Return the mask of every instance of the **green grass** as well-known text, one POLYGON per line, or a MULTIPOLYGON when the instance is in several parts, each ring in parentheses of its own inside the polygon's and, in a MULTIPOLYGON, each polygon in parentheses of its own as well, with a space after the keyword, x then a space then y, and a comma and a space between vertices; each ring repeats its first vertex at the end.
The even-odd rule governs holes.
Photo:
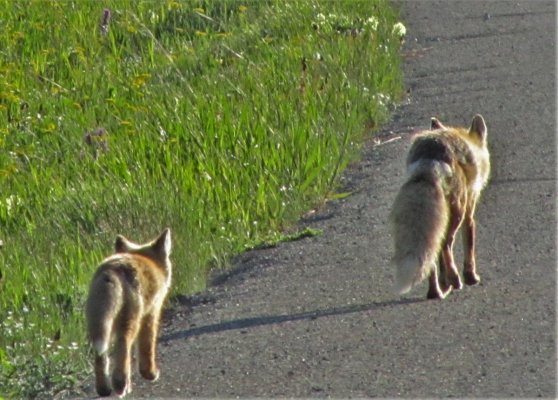
POLYGON ((86 378, 93 379, 83 323, 83 305, 90 277, 100 260, 111 252, 117 232, 135 241, 149 240, 167 226, 173 230, 174 294, 204 290, 208 267, 225 267, 230 256, 262 243, 275 241, 301 214, 335 192, 339 174, 355 156, 363 138, 388 118, 390 105, 398 100, 402 84, 399 58, 400 37, 393 29, 398 13, 384 0, 358 1, 147 1, 125 0, 90 1, 0 0, 0 240, 4 241, 0 251, 0 397, 48 397, 86 378), (104 7, 112 11, 106 35, 99 30, 104 7))

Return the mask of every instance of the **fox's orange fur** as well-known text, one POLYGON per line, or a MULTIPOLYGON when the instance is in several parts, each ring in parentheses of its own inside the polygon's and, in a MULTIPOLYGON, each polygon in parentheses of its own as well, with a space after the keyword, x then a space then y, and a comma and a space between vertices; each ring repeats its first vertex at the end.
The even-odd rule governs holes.
POLYGON ((452 289, 461 289, 462 284, 453 256, 453 246, 457 231, 463 224, 464 262, 463 278, 466 284, 471 285, 477 284, 480 280, 476 270, 475 257, 475 210, 481 191, 487 183, 490 170, 489 152, 487 146, 487 128, 482 115, 476 115, 473 119, 470 129, 447 127, 434 117, 431 121, 431 130, 422 132, 415 137, 407 159, 407 167, 408 177, 397 195, 390 216, 395 246, 393 261, 396 267, 396 290, 400 293, 406 293, 416 284, 429 277, 429 289, 427 298, 444 298, 452 289), (438 279, 437 266, 439 262, 442 279, 438 279))
POLYGON ((151 242, 143 245, 134 244, 119 234, 115 244, 115 254, 105 259, 100 265, 93 277, 86 305, 86 315, 88 335, 95 352, 96 390, 100 396, 109 396, 113 389, 118 396, 123 396, 131 391, 131 369, 132 347, 137 340, 140 375, 149 380, 157 380, 159 373, 155 358, 158 329, 162 307, 171 283, 171 264, 169 258, 171 247, 170 229, 165 229, 159 237, 151 242), (110 379, 109 353, 113 344, 113 358, 112 379, 110 379))

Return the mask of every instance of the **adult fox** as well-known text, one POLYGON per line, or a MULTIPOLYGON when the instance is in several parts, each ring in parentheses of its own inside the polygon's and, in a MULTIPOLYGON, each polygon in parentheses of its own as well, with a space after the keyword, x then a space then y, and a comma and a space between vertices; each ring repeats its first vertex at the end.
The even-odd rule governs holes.
POLYGON ((159 373, 155 358, 158 328, 163 304, 171 283, 171 263, 169 257, 171 250, 171 238, 169 229, 165 229, 158 238, 146 244, 141 245, 130 242, 120 234, 116 237, 115 254, 103 260, 93 277, 86 305, 86 315, 88 334, 95 352, 96 391, 101 396, 109 396, 113 389, 120 398, 131 391, 131 369, 132 347, 137 338, 140 374, 145 378, 152 381, 158 379, 159 373), (114 343, 114 366, 112 370, 112 384, 109 380, 110 369, 109 364, 110 343, 114 343))
POLYGON ((444 126, 437 118, 431 118, 431 129, 420 133, 415 137, 407 158, 408 177, 396 197, 390 217, 395 245, 393 262, 396 266, 396 291, 405 294, 416 284, 429 277, 428 299, 443 298, 453 289, 462 289, 462 283, 454 261, 453 252, 454 239, 459 228, 463 224, 464 262, 463 278, 466 284, 473 285, 480 281, 475 262, 475 208, 481 192, 489 179, 490 163, 487 142, 487 128, 482 115, 474 115, 470 129, 444 126), (440 266, 442 279, 438 280, 437 262, 440 266))

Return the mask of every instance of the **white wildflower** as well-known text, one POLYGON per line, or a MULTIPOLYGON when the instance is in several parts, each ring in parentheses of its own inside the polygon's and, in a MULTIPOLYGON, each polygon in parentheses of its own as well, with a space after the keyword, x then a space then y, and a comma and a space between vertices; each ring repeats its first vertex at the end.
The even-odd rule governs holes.
POLYGON ((365 22, 365 26, 369 28, 373 31, 376 31, 378 26, 379 22, 378 18, 374 16, 370 16, 365 22))
POLYGON ((20 200, 18 196, 14 195, 10 195, 9 197, 5 199, 5 208, 7 213, 10 214, 13 208, 19 205, 20 204, 20 200))
POLYGON ((154 24, 159 22, 159 15, 156 13, 152 11, 151 11, 149 16, 150 20, 151 23, 155 23, 154 24))
POLYGON ((391 103, 391 98, 389 95, 381 93, 378 93, 373 96, 373 99, 377 101, 380 106, 385 107, 389 104, 391 103))
POLYGON ((406 35, 406 28, 403 23, 399 22, 397 22, 393 27, 392 32, 396 35, 401 38, 406 35))

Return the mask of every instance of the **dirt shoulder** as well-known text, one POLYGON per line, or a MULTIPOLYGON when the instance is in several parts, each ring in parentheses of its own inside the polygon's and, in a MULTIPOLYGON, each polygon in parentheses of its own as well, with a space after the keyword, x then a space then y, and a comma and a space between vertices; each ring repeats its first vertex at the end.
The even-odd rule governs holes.
MULTIPOLYGON (((205 293, 191 300, 195 303, 178 308, 163 331, 160 348, 161 379, 152 385, 134 377, 134 397, 222 397, 556 397, 555 309, 556 228, 555 63, 555 1, 410 1, 400 3, 408 30, 404 65, 409 98, 379 136, 392 141, 368 144, 361 161, 346 172, 343 183, 355 193, 348 198, 330 203, 300 224, 323 230, 323 235, 244 254, 235 261, 235 268, 205 293), (389 264, 392 246, 386 223, 391 204, 404 178, 404 163, 410 132, 428 127, 431 115, 450 125, 468 125, 474 113, 482 113, 488 125, 493 174, 478 209, 478 265, 482 284, 453 293, 444 301, 425 301, 426 284, 416 288, 404 299, 392 294, 393 272, 389 264)), ((457 259, 461 260, 461 242, 457 242, 457 259)))

